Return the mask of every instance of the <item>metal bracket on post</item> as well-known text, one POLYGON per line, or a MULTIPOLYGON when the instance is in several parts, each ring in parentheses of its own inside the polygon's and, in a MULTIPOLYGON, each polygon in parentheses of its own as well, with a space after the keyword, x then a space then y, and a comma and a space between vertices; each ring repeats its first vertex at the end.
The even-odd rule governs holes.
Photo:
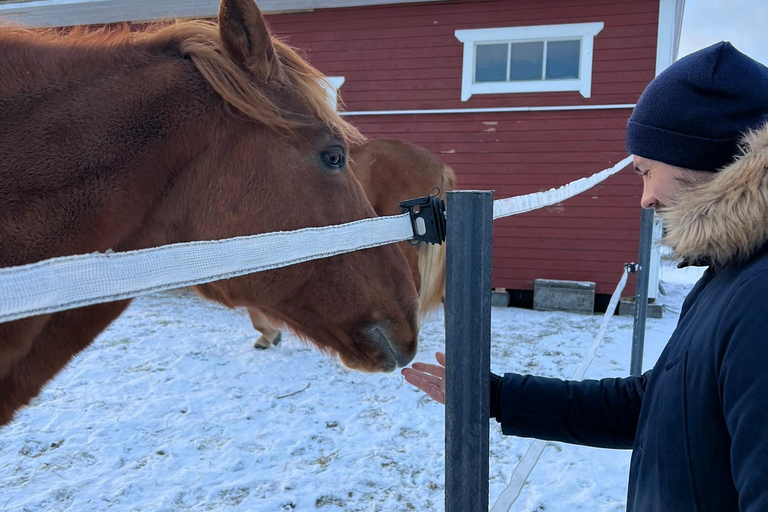
POLYGON ((489 502, 490 336, 491 306, 491 271, 493 208, 493 193, 488 191, 462 191, 447 193, 451 219, 448 227, 450 243, 447 247, 446 288, 446 352, 445 467, 445 511, 452 512, 487 511, 489 502))
POLYGON ((440 190, 434 187, 428 196, 407 200, 399 203, 403 213, 409 212, 414 234, 414 243, 411 245, 417 245, 422 242, 427 242, 440 245, 445 241, 446 235, 445 201, 439 197, 440 190))

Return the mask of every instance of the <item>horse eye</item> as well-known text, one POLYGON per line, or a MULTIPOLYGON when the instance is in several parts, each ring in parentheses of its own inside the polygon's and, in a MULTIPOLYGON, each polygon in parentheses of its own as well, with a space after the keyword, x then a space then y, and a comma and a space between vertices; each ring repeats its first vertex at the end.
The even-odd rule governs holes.
POLYGON ((342 148, 335 148, 322 152, 322 158, 324 163, 328 168, 336 170, 342 169, 346 163, 346 156, 342 148))

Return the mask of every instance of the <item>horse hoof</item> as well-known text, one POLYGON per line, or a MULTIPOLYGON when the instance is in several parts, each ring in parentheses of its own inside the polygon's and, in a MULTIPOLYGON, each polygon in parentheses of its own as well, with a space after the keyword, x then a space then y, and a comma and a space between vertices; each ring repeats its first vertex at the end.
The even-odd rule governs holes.
POLYGON ((266 340, 262 335, 254 344, 254 348, 260 350, 264 350, 270 348, 270 344, 268 340, 266 340))
POLYGON ((280 333, 279 332, 272 342, 272 346, 277 347, 280 343, 282 338, 282 334, 280 333))

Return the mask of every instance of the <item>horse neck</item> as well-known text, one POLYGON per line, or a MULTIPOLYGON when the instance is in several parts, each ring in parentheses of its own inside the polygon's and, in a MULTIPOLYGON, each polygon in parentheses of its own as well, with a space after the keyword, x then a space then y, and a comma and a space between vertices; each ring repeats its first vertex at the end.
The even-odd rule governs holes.
MULTIPOLYGON (((455 189, 455 175, 451 168, 445 165, 438 159, 424 150, 397 140, 378 139, 361 146, 354 147, 352 151, 354 174, 360 181, 367 196, 378 215, 392 215, 400 213, 398 205, 400 201, 426 195, 434 187, 440 187, 440 197, 445 200, 446 192, 455 189)), ((415 248, 401 243, 401 248, 407 259, 419 288, 419 298, 422 317, 439 307, 442 302, 445 290, 446 245, 421 244, 415 248)))
MULTIPOLYGON (((60 59, 54 50, 31 49, 15 53, 0 41, 0 210, 0 267, 23 264, 56 256, 107 250, 126 250, 168 241, 175 219, 160 220, 156 212, 164 209, 165 197, 208 144, 209 133, 216 133, 219 111, 217 103, 190 62, 179 59, 130 55, 131 59, 106 58, 99 53, 74 57, 68 52, 60 59)), ((128 305, 126 300, 87 307, 0 324, 0 426, 11 421, 13 413, 39 393, 42 386, 82 350, 128 305)))
POLYGON ((147 232, 147 221, 181 172, 208 144, 209 133, 215 133, 216 100, 189 60, 147 54, 123 49, 121 54, 107 58, 101 53, 75 58, 72 52, 64 52, 60 59, 55 52, 36 49, 28 61, 15 60, 15 67, 0 72, 0 108, 5 112, 0 123, 0 203, 11 206, 0 213, 0 267, 67 254, 96 251, 133 249, 140 245, 169 242, 167 234, 156 221, 152 232, 147 232), (25 71, 25 67, 43 69, 41 75, 25 71), (19 88, 19 76, 31 77, 19 88))

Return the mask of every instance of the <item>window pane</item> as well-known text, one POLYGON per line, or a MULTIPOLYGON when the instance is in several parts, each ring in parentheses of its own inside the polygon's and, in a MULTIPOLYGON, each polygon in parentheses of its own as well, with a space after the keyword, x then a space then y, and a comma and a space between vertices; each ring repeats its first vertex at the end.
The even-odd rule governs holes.
POLYGON ((530 43, 514 43, 511 45, 510 68, 510 81, 533 80, 541 80, 543 68, 543 42, 532 42, 530 43))
POLYGON ((476 63, 475 82, 502 82, 506 81, 506 74, 507 44, 490 44, 488 45, 478 45, 476 48, 476 63))
POLYGON ((576 41, 551 41, 548 43, 547 58, 546 79, 579 79, 580 41, 576 41))

